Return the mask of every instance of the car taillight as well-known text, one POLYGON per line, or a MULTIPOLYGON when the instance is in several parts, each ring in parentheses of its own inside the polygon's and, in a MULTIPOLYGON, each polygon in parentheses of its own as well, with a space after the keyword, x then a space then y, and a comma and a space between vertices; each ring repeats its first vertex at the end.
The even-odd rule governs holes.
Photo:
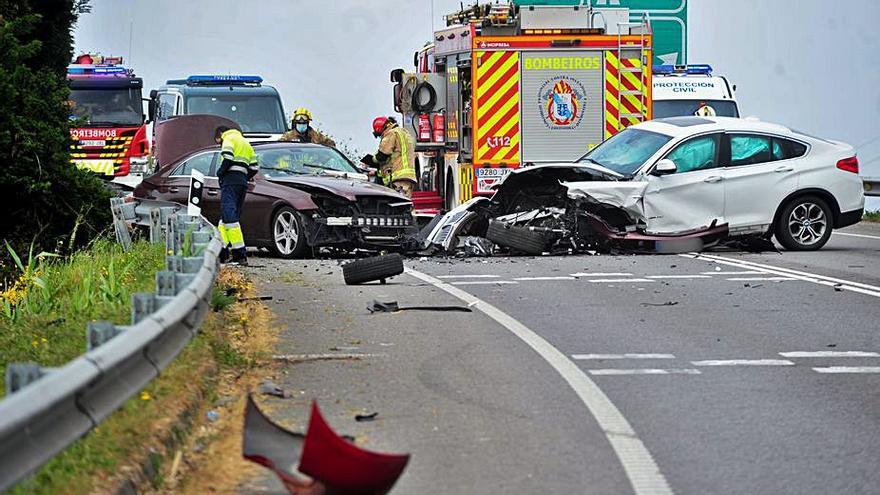
POLYGON ((849 172, 857 174, 859 173, 859 164, 856 156, 843 159, 837 162, 836 167, 839 169, 849 172))

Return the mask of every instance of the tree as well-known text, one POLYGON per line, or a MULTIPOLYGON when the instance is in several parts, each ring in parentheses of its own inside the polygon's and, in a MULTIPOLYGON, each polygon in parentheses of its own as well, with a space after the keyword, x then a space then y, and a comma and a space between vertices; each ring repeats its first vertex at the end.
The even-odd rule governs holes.
POLYGON ((110 218, 108 202, 110 194, 100 179, 90 173, 77 170, 69 161, 69 148, 71 143, 66 68, 72 57, 72 30, 79 13, 88 12, 88 0, 0 0, 0 66, 0 192, 0 204, 5 204, 0 215, 0 237, 21 249, 33 242, 40 249, 55 251, 60 246, 73 247, 106 228, 110 218))

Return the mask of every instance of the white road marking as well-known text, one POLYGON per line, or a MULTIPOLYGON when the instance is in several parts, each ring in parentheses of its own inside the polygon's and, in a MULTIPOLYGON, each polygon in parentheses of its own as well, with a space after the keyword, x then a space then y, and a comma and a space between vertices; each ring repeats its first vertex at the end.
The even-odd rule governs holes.
POLYGON ((880 357, 880 353, 867 351, 794 351, 790 352, 780 352, 779 354, 784 357, 793 358, 819 358, 832 357, 836 358, 841 357, 880 357))
POLYGON ((732 360, 714 360, 694 361, 690 362, 695 366, 792 366, 796 363, 788 360, 766 359, 757 359, 753 360, 745 359, 736 359, 732 360))
POLYGON ((649 275, 644 278, 650 279, 704 279, 713 278, 710 276, 701 274, 699 275, 649 275))
POLYGON ((719 264, 744 268, 761 269, 768 273, 789 277, 804 281, 827 286, 880 298, 880 287, 816 274, 742 260, 712 255, 696 253, 678 255, 684 257, 694 259, 701 259, 719 264))
POLYGON ((701 274, 706 275, 720 275, 724 276, 733 275, 759 275, 767 272, 755 271, 709 271, 707 272, 701 272, 701 274))
POLYGON ((625 359, 673 359, 676 357, 672 354, 644 353, 627 353, 623 354, 575 354, 570 357, 576 360, 602 360, 625 359))
POLYGON ((880 240, 880 236, 876 236, 861 234, 845 233, 833 231, 833 235, 849 236, 851 237, 866 238, 871 239, 880 240))
POLYGON ((577 273, 573 273, 569 276, 576 277, 621 277, 632 276, 632 273, 584 273, 581 272, 577 273))
POLYGON ((652 280, 641 278, 632 278, 630 279, 590 279, 589 282, 594 283, 615 283, 636 282, 655 282, 652 280))
POLYGON ((653 458, 628 421, 599 387, 571 360, 539 335, 518 321, 492 305, 464 291, 418 271, 406 268, 407 273, 444 291, 481 311, 514 334, 543 358, 570 386, 588 409, 602 429, 620 461, 636 495, 673 494, 672 490, 653 458))
POLYGON ((459 281, 451 282, 452 285, 493 285, 500 284, 504 285, 517 284, 519 283, 515 281, 503 280, 487 280, 485 281, 459 281))
POLYGON ((692 375, 701 374, 700 370, 694 369, 592 369, 587 371, 592 375, 599 376, 634 375, 659 375, 682 374, 688 374, 692 375))
POLYGON ((478 274, 463 274, 461 275, 446 275, 436 277, 439 279, 460 279, 467 278, 471 279, 482 278, 500 278, 500 275, 478 274))
POLYGON ((547 276, 543 277, 520 277, 512 279, 518 281, 545 281, 568 280, 574 280, 576 277, 568 276, 547 276))
POLYGON ((790 277, 783 277, 741 277, 727 278, 726 281, 736 281, 740 282, 753 281, 787 281, 798 280, 790 277))
POLYGON ((819 373, 832 374, 863 373, 880 373, 880 367, 858 367, 836 366, 830 367, 814 367, 813 370, 819 373))

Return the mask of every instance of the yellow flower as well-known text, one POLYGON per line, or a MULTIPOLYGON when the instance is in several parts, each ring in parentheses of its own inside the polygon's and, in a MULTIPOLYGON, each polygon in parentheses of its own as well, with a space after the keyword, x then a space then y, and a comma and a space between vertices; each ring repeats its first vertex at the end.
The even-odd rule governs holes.
POLYGON ((150 394, 146 391, 142 391, 140 395, 140 400, 144 401, 148 401, 152 399, 151 398, 150 394))

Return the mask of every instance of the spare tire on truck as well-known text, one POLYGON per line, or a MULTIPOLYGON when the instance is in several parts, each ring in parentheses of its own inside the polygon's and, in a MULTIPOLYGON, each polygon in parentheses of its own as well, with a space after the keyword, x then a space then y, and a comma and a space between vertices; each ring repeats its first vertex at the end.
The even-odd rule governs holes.
POLYGON ((532 231, 527 228, 514 225, 509 225, 503 222, 495 220, 490 220, 486 236, 487 239, 498 245, 506 247, 532 255, 540 255, 546 251, 549 239, 545 233, 532 231))
POLYGON ((344 280, 347 285, 354 285, 377 280, 384 282, 387 279, 404 273, 403 257, 397 253, 392 254, 362 259, 353 261, 342 266, 343 272, 344 280))

